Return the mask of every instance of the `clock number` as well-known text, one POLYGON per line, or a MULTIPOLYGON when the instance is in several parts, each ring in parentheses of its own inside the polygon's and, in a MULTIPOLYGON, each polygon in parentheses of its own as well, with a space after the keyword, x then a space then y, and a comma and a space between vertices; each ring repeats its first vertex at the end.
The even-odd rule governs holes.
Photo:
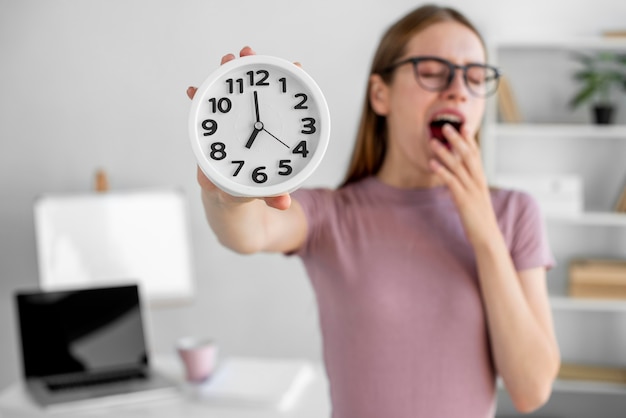
POLYGON ((280 160, 279 163, 279 168, 285 170, 283 171, 278 171, 278 175, 286 176, 291 174, 293 170, 291 166, 290 167, 291 160, 280 160))
POLYGON ((306 158, 309 152, 307 148, 307 144, 304 140, 299 142, 292 152, 294 154, 301 154, 303 158, 306 158))
POLYGON ((202 128, 207 131, 203 133, 204 136, 208 136, 212 135, 217 131, 218 125, 216 121, 212 119, 207 119, 202 122, 202 128))
POLYGON ((237 164, 238 166, 235 171, 233 175, 233 177, 237 176, 242 168, 244 164, 244 161, 242 160, 235 160, 230 162, 233 164, 237 164))
POLYGON ((211 148, 210 157, 215 160, 220 160, 224 159, 227 155, 225 149, 225 144, 221 142, 216 142, 211 144, 211 148))
POLYGON ((283 77, 278 80, 281 85, 281 89, 282 93, 286 93, 287 92, 286 79, 287 78, 283 77))
POLYGON ((227 98, 220 98, 218 101, 216 98, 212 98, 208 100, 210 104, 211 102, 212 108, 212 112, 215 113, 218 111, 222 113, 227 113, 231 110, 232 106, 232 102, 227 98))
POLYGON ((260 167, 256 168, 255 168, 252 173, 252 180, 256 183, 260 184, 266 182, 268 178, 267 174, 261 171, 262 170, 266 169, 265 165, 260 167))
POLYGON ((244 80, 241 78, 235 80, 231 79, 227 79, 226 82, 228 84, 229 94, 233 94, 235 89, 235 83, 237 83, 238 87, 239 93, 243 93, 244 80))
POLYGON ((299 103, 294 106, 294 109, 299 109, 297 110, 304 109, 308 109, 308 106, 304 105, 307 102, 308 98, 306 94, 302 93, 298 93, 293 97, 298 98, 302 99, 301 100, 299 103))
POLYGON ((257 70, 256 73, 258 75, 262 75, 261 79, 255 82, 254 79, 254 71, 249 71, 246 73, 249 77, 249 85, 252 86, 256 85, 257 86, 267 86, 270 84, 266 81, 269 77, 269 72, 265 70, 257 70))
POLYGON ((315 122, 316 122, 314 118, 302 118, 302 122, 304 122, 304 125, 302 131, 301 129, 301 133, 306 134, 312 134, 316 132, 315 122))

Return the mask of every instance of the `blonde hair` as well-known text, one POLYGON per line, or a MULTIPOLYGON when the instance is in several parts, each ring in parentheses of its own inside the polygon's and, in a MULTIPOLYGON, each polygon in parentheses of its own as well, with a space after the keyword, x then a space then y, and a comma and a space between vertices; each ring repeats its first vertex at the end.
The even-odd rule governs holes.
MULTIPOLYGON (((482 37, 478 31, 468 19, 455 9, 428 4, 417 8, 392 25, 383 36, 373 59, 369 75, 379 74, 387 85, 392 81, 393 73, 384 70, 403 57, 407 45, 414 35, 434 24, 445 21, 453 21, 463 24, 475 33, 484 45, 482 37)), ((385 117, 377 115, 371 107, 369 97, 369 79, 365 95, 360 122, 356 138, 356 142, 351 161, 345 178, 342 187, 377 173, 381 168, 386 152, 386 121, 385 117)))

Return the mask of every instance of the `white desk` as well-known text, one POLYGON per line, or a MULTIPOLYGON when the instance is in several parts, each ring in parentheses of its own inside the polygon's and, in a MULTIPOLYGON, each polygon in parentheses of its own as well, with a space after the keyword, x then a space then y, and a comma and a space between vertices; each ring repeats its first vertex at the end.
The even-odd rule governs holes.
POLYGON ((325 374, 321 365, 315 366, 315 377, 302 392, 295 405, 287 411, 282 412, 271 408, 261 409, 243 405, 221 406, 202 400, 190 394, 184 381, 181 365, 175 357, 155 358, 155 368, 173 378, 179 385, 181 393, 180 397, 156 401, 137 403, 56 414, 48 413, 32 402, 21 383, 15 383, 0 393, 0 418, 11 418, 63 417, 134 418, 266 418, 330 418, 330 406, 328 392, 328 386, 325 374))

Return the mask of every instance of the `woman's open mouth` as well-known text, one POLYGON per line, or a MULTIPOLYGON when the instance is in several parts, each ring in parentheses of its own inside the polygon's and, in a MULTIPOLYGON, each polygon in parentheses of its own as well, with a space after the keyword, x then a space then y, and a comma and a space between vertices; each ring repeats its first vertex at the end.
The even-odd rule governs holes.
POLYGON ((462 125, 462 121, 460 117, 456 115, 450 114, 439 114, 433 118, 429 125, 431 134, 431 138, 432 137, 438 140, 449 149, 451 149, 451 145, 447 139, 444 136, 442 129, 445 124, 449 124, 454 127, 455 130, 460 131, 462 125))

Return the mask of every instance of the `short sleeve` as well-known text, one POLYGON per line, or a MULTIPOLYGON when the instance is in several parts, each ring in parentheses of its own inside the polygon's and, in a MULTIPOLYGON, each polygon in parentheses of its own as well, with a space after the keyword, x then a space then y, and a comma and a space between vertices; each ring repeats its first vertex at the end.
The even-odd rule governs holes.
POLYGON ((320 189, 300 189, 292 193, 292 199, 296 200, 300 205, 304 213, 307 224, 307 236, 302 247, 287 255, 296 255, 303 256, 307 254, 311 245, 319 235, 324 221, 328 219, 329 210, 332 205, 332 191, 329 189, 320 189))
POLYGON ((510 252, 515 266, 518 271, 539 267, 545 267, 549 269, 555 266, 555 261, 550 247, 544 219, 540 207, 536 201, 531 195, 521 192, 514 192, 515 196, 511 201, 512 206, 511 211, 515 217, 513 221, 512 236, 510 252))

